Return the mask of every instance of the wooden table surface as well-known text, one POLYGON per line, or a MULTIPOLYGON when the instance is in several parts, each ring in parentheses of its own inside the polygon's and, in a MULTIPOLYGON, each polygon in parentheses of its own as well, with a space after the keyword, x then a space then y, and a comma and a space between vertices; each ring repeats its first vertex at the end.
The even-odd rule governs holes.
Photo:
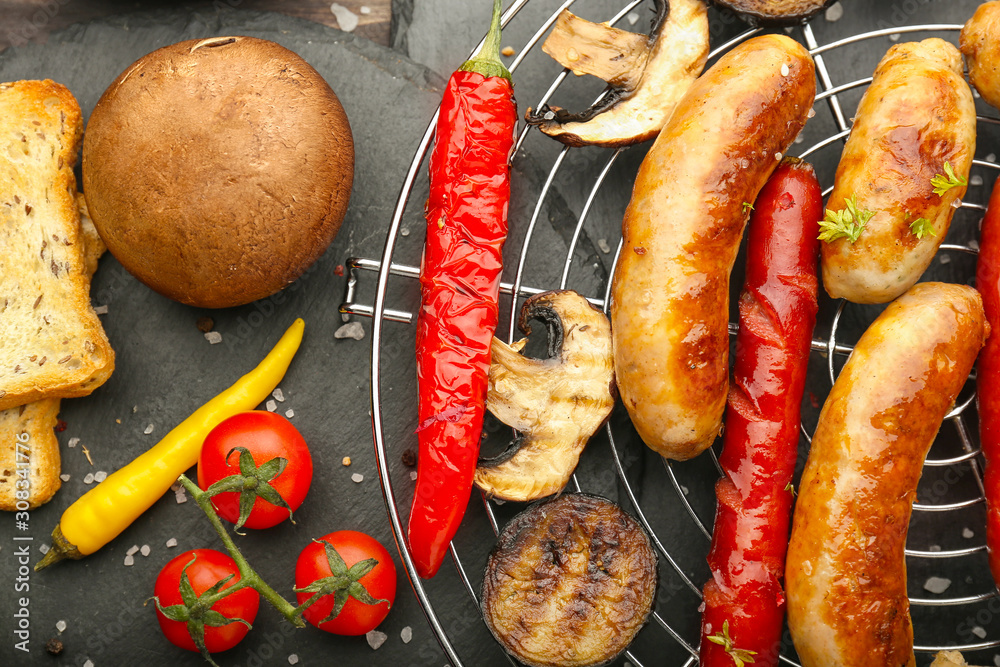
MULTIPOLYGON (((160 0, 146 0, 141 2, 134 0, 0 0, 0 50, 30 42, 44 43, 49 33, 74 24, 101 17, 164 6, 175 6, 179 3, 160 0)), ((239 9, 274 11, 343 29, 350 27, 339 23, 328 0, 215 0, 186 3, 193 7, 222 3, 239 9)), ((352 32, 382 45, 389 45, 391 0, 338 0, 337 4, 358 19, 352 32)), ((353 21, 350 15, 344 13, 345 21, 353 21)))

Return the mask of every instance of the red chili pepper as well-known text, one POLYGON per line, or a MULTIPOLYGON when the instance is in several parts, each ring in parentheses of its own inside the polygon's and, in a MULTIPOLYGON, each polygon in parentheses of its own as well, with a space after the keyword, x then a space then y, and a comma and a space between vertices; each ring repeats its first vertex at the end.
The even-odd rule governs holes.
POLYGON ((976 288, 982 295, 985 314, 992 331, 979 355, 977 373, 977 396, 981 447, 985 462, 984 481, 987 510, 986 540, 989 554, 989 564, 995 582, 1000 586, 1000 178, 994 184, 988 207, 982 223, 976 277, 976 288))
POLYGON ((427 230, 421 274, 422 299, 417 331, 418 415, 418 475, 408 530, 410 552, 419 575, 427 579, 436 573, 464 514, 469 498, 479 453, 492 339, 498 320, 498 296, 510 190, 508 158, 512 149, 517 115, 510 74, 499 59, 501 0, 495 0, 492 24, 482 49, 451 76, 442 101, 430 167, 430 193, 426 208, 427 230))
POLYGON ((729 394, 720 464, 725 475, 716 485, 717 512, 708 562, 713 575, 705 587, 700 658, 702 667, 733 667, 737 658, 758 667, 777 665, 785 605, 783 578, 793 492, 791 485, 798 450, 801 403, 817 310, 818 221, 822 218, 822 194, 812 166, 794 159, 785 159, 760 192, 749 224, 746 281, 739 303, 740 326, 737 338, 733 381, 729 394))

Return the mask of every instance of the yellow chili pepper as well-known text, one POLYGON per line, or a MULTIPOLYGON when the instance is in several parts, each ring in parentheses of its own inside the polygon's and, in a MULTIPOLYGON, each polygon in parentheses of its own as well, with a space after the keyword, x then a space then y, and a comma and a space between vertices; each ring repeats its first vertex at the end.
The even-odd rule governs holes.
POLYGON ((35 566, 36 572, 65 558, 78 559, 95 552, 116 537, 164 494, 183 472, 195 465, 205 438, 212 429, 224 420, 240 412, 251 410, 268 397, 282 379, 301 343, 304 327, 303 319, 296 319, 276 345, 258 366, 196 411, 167 434, 160 442, 106 479, 67 508, 52 534, 53 546, 35 566))

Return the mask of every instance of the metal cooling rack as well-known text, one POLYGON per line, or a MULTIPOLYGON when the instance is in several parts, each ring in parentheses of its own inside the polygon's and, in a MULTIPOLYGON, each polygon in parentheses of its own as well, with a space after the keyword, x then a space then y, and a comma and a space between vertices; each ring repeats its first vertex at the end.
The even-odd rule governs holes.
MULTIPOLYGON (((917 502, 906 554, 910 574, 938 561, 944 574, 963 570, 977 573, 964 581, 978 592, 954 596, 911 597, 918 655, 949 648, 965 651, 980 651, 1000 647, 1000 630, 992 629, 992 637, 983 629, 1000 610, 1000 599, 986 568, 982 477, 973 389, 965 389, 942 427, 938 440, 949 440, 952 451, 943 457, 937 440, 925 465, 924 478, 957 479, 939 494, 936 480, 929 492, 938 499, 962 489, 969 497, 943 502, 917 502), (931 515, 944 515, 951 526, 966 525, 967 548, 909 547, 914 542, 934 540, 935 532, 921 525, 931 515)), ((409 340, 393 322, 412 322, 412 312, 387 307, 388 297, 409 296, 408 306, 417 308, 419 298, 401 286, 419 276, 419 257, 396 262, 404 216, 422 210, 423 202, 411 197, 425 167, 437 117, 429 122, 405 178, 388 230, 383 256, 378 260, 352 258, 348 263, 348 283, 342 312, 372 317, 371 410, 380 480, 390 520, 404 567, 433 632, 451 665, 475 664, 462 658, 454 622, 446 628, 442 613, 455 614, 434 604, 441 592, 417 576, 406 546, 404 520, 412 482, 391 464, 399 457, 398 443, 388 442, 385 418, 397 418, 398 412, 411 412, 415 421, 415 397, 393 396, 383 382, 383 364, 400 363, 398 339, 409 340), (373 305, 362 304, 359 284, 367 272, 378 272, 373 305), (395 346, 393 358, 384 359, 388 347, 395 346)), ((721 474, 715 449, 708 450, 712 464, 663 461, 660 477, 675 491, 673 507, 652 506, 643 499, 643 489, 625 458, 630 426, 612 418, 606 428, 608 449, 600 454, 618 474, 620 497, 649 531, 661 557, 661 581, 671 584, 673 592, 668 610, 660 603, 642 634, 655 633, 656 654, 641 653, 636 643, 623 658, 633 665, 665 664, 697 664, 697 624, 676 622, 676 608, 689 617, 698 617, 704 579, 695 579, 694 566, 675 557, 680 542, 694 543, 702 563, 708 550, 713 516, 715 475, 721 474), (669 512, 687 517, 684 535, 664 534, 650 518, 669 512), (710 495, 707 512, 696 496, 710 495)), ((926 24, 866 32, 825 44, 818 43, 813 28, 808 24, 789 33, 808 47, 816 62, 819 85, 814 112, 829 114, 835 130, 806 147, 811 121, 791 152, 809 160, 825 152, 834 165, 851 126, 841 100, 858 98, 872 77, 837 84, 825 58, 868 40, 885 39, 885 50, 902 35, 955 37, 962 25, 926 24)), ((585 200, 565 256, 561 279, 557 284, 525 285, 528 251, 547 196, 570 151, 599 150, 563 147, 554 158, 523 234, 520 248, 506 247, 507 268, 516 263, 513 278, 500 286, 506 301, 507 340, 514 339, 518 308, 525 298, 546 289, 569 288, 574 253, 591 209, 622 150, 609 152, 585 200)), ((809 388, 814 409, 821 404, 864 324, 874 318, 874 312, 842 301, 821 306, 810 368, 825 366, 825 373, 811 372, 809 388)), ((935 267, 966 259, 977 254, 976 224, 986 206, 965 200, 955 218, 952 229, 966 227, 965 241, 942 244, 935 267)), ((478 594, 471 573, 480 571, 484 563, 465 558, 453 542, 450 553, 459 578, 468 595, 466 614, 479 614, 478 594)), ((513 73, 540 43, 560 11, 575 1, 566 0, 532 34, 509 67, 513 73)), ((976 160, 969 194, 989 194, 975 168, 988 174, 1000 169, 993 154, 976 160)), ((532 105, 537 109, 565 83, 569 71, 562 71, 532 105)), ((751 29, 713 48, 709 62, 734 45, 761 31, 751 29)), ((803 420, 800 471, 818 410, 803 420)), ((498 533, 498 504, 484 499, 485 517, 494 536, 498 533)), ((619 238, 615 262, 621 249, 620 216, 606 221, 608 239, 619 238)), ((506 27, 530 1, 515 0, 501 20, 506 27)), ((610 20, 617 25, 643 2, 632 0, 610 20)), ((602 294, 587 294, 592 303, 606 309, 610 290, 609 280, 602 294)), ((530 130, 522 124, 516 141, 515 164, 530 130)), ((782 662, 797 666, 791 644, 787 641, 782 662)), ((1000 120, 980 116, 980 131, 1000 120)), ((574 474, 570 488, 581 490, 580 479, 574 474)), ((989 662, 990 653, 965 656, 989 662)), ((832 174, 826 180, 825 197, 832 188, 832 174)), ((512 232, 525 221, 511 218, 512 232)), ((743 276, 733 273, 738 290, 743 276)), ((959 277, 970 279, 974 269, 959 277)))

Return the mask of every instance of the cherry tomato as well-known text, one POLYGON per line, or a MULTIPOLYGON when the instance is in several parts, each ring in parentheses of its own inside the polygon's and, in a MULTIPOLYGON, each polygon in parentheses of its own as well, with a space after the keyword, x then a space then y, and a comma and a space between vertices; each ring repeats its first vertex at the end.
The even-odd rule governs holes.
MULTIPOLYGON (((380 601, 372 605, 365 604, 353 597, 349 598, 338 615, 334 619, 324 622, 334 608, 334 594, 325 595, 303 611, 304 618, 317 627, 325 631, 340 635, 362 635, 378 626, 387 615, 395 598, 396 588, 396 569, 390 554, 377 540, 363 533, 349 530, 332 532, 302 549, 296 564, 295 579, 296 589, 304 588, 316 581, 331 576, 332 572, 323 543, 331 544, 348 568, 371 557, 379 562, 374 568, 358 580, 372 598, 380 601)), ((297 601, 300 606, 314 594, 307 592, 297 592, 297 601)))
MULTIPOLYGON (((182 604, 183 600, 180 590, 181 571, 194 559, 193 563, 185 570, 193 591, 199 596, 218 582, 231 574, 236 575, 222 589, 229 588, 240 580, 237 564, 229 555, 210 549, 197 549, 182 553, 167 563, 160 572, 155 582, 154 593, 162 607, 182 604)), ((244 588, 229 595, 212 606, 212 610, 219 612, 228 618, 240 618, 252 624, 255 619, 259 605, 259 593, 252 588, 244 588)), ((224 651, 233 647, 245 637, 249 629, 246 625, 237 621, 220 627, 205 626, 205 645, 210 653, 224 651)), ((157 609, 157 617, 163 634, 174 645, 192 651, 198 651, 190 635, 186 623, 169 619, 157 609)))
MULTIPOLYGON (((207 435, 201 451, 197 470, 199 487, 204 490, 221 479, 240 473, 240 451, 231 451, 238 446, 249 451, 257 467, 278 456, 288 461, 284 470, 269 482, 293 511, 301 505, 309 489, 313 473, 312 459, 307 445, 299 431, 284 417, 278 414, 264 411, 251 411, 238 414, 223 421, 207 435)), ((244 526, 256 529, 269 528, 288 518, 288 510, 257 497, 249 517, 244 526)), ((239 517, 240 493, 226 492, 213 497, 212 501, 220 516, 235 524, 239 517)))

